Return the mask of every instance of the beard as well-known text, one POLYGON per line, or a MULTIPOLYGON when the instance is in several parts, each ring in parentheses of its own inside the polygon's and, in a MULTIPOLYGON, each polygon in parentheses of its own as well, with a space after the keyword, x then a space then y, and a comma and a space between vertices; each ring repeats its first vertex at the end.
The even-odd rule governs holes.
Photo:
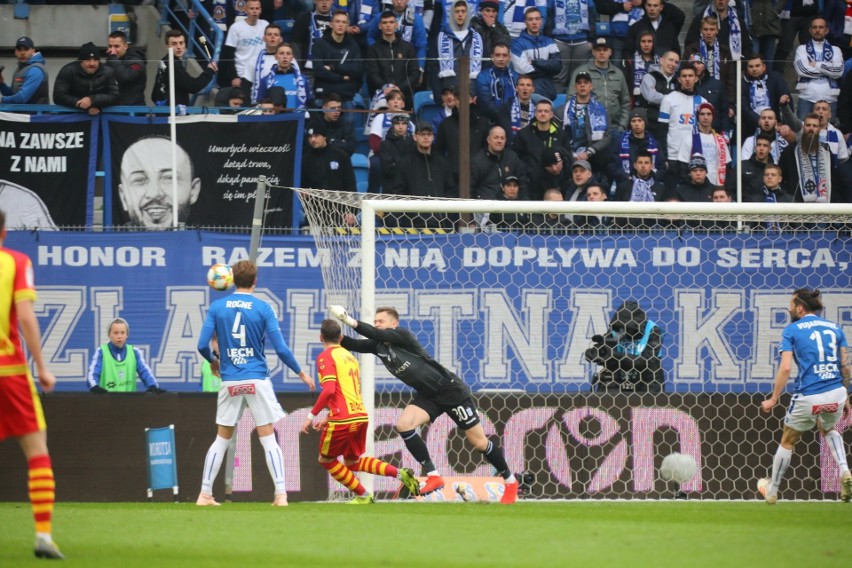
POLYGON ((799 315, 793 311, 789 310, 790 319, 791 323, 795 323, 801 319, 799 315))
POLYGON ((801 145, 802 151, 808 154, 813 154, 817 151, 819 144, 819 134, 817 133, 807 132, 802 134, 801 141, 801 145))

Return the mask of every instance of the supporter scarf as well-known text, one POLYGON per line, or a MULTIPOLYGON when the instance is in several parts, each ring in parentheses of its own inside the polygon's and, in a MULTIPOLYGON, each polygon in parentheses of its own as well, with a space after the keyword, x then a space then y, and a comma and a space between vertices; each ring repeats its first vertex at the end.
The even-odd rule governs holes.
POLYGON ((708 51, 706 43, 703 39, 699 41, 699 49, 702 60, 706 62, 711 60, 712 66, 708 66, 713 77, 720 80, 720 52, 718 39, 714 42, 712 56, 708 51))
POLYGON ((589 30, 589 19, 588 0, 554 0, 554 27, 552 35, 575 35, 581 32, 589 30))
MULTIPOLYGON (((726 142, 723 136, 711 129, 710 134, 716 147, 718 162, 718 185, 724 185, 726 178, 726 166, 728 159, 726 146, 726 142)), ((692 136, 692 148, 690 155, 697 153, 707 155, 703 150, 703 144, 700 130, 694 128, 692 136)))
POLYGON ((511 128, 513 133, 517 133, 521 129, 529 125, 535 112, 530 107, 531 103, 527 103, 527 120, 524 122, 522 115, 522 111, 520 103, 517 97, 515 97, 512 102, 511 109, 511 128))
POLYGON ((374 118, 379 114, 377 111, 382 110, 387 108, 387 101, 385 93, 388 90, 392 88, 399 88, 394 85, 389 83, 384 85, 375 92, 370 102, 370 112, 367 117, 364 132, 365 135, 369 135, 371 131, 371 125, 374 118))
POLYGON ((475 79, 479 74, 484 51, 483 42, 481 36, 469 27, 464 40, 459 41, 453 32, 447 31, 439 33, 438 43, 440 65, 439 78, 456 76, 454 66, 459 55, 467 53, 470 59, 470 71, 469 75, 471 80, 475 79))
POLYGON ((640 91, 641 81, 647 73, 651 65, 658 64, 659 60, 655 53, 650 61, 646 61, 637 50, 634 55, 633 63, 634 67, 633 92, 634 95, 639 95, 640 91))
POLYGON ((652 175, 648 180, 644 180, 638 177, 634 178, 634 182, 630 199, 631 202, 652 202, 657 201, 652 190, 655 181, 652 175))
MULTIPOLYGON (((732 57, 736 60, 740 59, 742 52, 742 35, 741 26, 736 11, 735 2, 731 0, 729 6, 727 20, 729 28, 729 46, 731 51, 732 57)), ((712 16, 719 17, 712 3, 705 9, 703 17, 712 16)))
POLYGON ((317 12, 312 12, 310 19, 310 30, 307 56, 305 58, 305 67, 312 70, 313 64, 313 55, 312 51, 315 40, 317 40, 321 38, 326 28, 318 25, 316 21, 317 12))
MULTIPOLYGON (((586 109, 586 113, 591 126, 591 135, 588 141, 590 143, 601 140, 608 129, 608 121, 605 107, 592 95, 586 109)), ((563 124, 567 129, 569 124, 573 124, 573 118, 576 113, 576 96, 573 95, 566 106, 563 124)))
MULTIPOLYGON (((827 41, 823 41, 821 53, 817 56, 815 43, 813 39, 810 39, 805 45, 809 61, 821 62, 830 62, 833 57, 833 46, 827 41)), ((830 87, 835 89, 839 87, 838 81, 832 78, 827 78, 830 87)), ((814 79, 803 77, 799 81, 809 81, 814 79)))
POLYGON ((827 144, 820 143, 814 160, 808 155, 803 154, 800 143, 795 149, 795 155, 799 178, 799 187, 804 203, 826 203, 830 202, 831 186, 830 170, 831 156, 827 144))
POLYGON ((771 107, 771 103, 769 97, 767 80, 768 78, 766 73, 764 75, 756 79, 748 79, 749 85, 749 97, 751 109, 756 112, 771 107))
MULTIPOLYGON (((624 171, 627 175, 631 175, 632 169, 630 150, 630 140, 631 132, 627 130, 622 136, 620 143, 620 150, 619 157, 624 171)), ((646 138, 648 142, 647 151, 651 154, 654 165, 654 171, 656 171, 656 163, 659 151, 655 138, 646 131, 646 138)))
POLYGON ((509 98, 514 96, 515 88, 514 78, 510 69, 503 72, 497 73, 495 68, 493 67, 488 69, 489 87, 490 95, 498 107, 505 103, 509 98), (508 78, 504 85, 504 77, 508 78))

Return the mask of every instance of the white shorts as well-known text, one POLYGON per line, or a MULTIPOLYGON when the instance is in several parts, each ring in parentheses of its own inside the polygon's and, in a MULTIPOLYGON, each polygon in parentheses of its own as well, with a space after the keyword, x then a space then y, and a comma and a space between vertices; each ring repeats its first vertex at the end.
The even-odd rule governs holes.
POLYGON ((260 426, 269 424, 273 424, 285 416, 285 413, 277 400, 270 379, 251 379, 242 381, 223 381, 222 386, 219 390, 216 423, 223 426, 236 426, 246 405, 250 408, 256 425, 260 426))
POLYGON ((839 388, 813 395, 794 394, 784 420, 785 425, 798 432, 804 432, 813 428, 818 421, 823 430, 827 431, 831 430, 842 416, 847 395, 847 390, 843 386, 839 388))

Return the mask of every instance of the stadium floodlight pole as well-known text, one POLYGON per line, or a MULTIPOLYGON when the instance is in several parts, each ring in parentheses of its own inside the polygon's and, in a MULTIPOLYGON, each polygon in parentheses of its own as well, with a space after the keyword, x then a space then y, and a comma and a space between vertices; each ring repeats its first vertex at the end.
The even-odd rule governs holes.
POLYGON ((258 178, 253 215, 250 241, 249 258, 253 263, 256 263, 259 249, 260 241, 263 225, 263 216, 265 208, 265 204, 267 188, 267 180, 266 176, 260 175, 258 178))
POLYGON ((169 72, 170 124, 170 135, 172 183, 172 206, 173 228, 178 229, 178 185, 176 118, 174 67, 175 62, 174 55, 174 48, 168 47, 169 72))
MULTIPOLYGON (((374 200, 363 200, 362 205, 361 233, 362 237, 361 274, 361 296, 360 319, 365 321, 375 310, 376 270, 375 246, 376 242, 376 233, 374 200), (371 252, 363 255, 363 251, 371 252)), ((365 410, 375 425, 375 401, 376 397, 375 374, 375 358, 371 356, 363 356, 361 360, 361 385, 365 410)), ((374 455, 375 439, 374 428, 368 428, 365 451, 365 455, 374 455)), ((369 493, 373 493, 374 483, 374 475, 360 475, 359 478, 369 493)))

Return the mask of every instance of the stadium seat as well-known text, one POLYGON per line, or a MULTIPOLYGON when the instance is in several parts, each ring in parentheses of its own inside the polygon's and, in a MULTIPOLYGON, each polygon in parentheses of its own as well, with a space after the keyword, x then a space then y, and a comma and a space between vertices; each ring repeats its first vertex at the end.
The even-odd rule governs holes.
POLYGON ((357 189, 358 193, 366 193, 368 189, 368 182, 358 182, 357 185, 357 189))
POLYGON ((291 19, 275 20, 274 23, 280 26, 282 34, 283 41, 288 42, 292 41, 292 34, 294 26, 294 20, 291 19))
POLYGON ((434 97, 431 91, 420 91, 414 94, 414 111, 418 121, 425 121, 432 122, 432 118, 441 111, 442 107, 441 104, 434 101, 434 97))
POLYGON ((556 96, 553 101, 553 108, 555 109, 565 105, 567 101, 567 96, 564 92, 556 96))
POLYGON ((368 182, 369 168, 369 161, 366 155, 356 153, 352 155, 351 160, 352 165, 355 172, 356 181, 358 185, 359 191, 363 182, 365 189, 368 182))

